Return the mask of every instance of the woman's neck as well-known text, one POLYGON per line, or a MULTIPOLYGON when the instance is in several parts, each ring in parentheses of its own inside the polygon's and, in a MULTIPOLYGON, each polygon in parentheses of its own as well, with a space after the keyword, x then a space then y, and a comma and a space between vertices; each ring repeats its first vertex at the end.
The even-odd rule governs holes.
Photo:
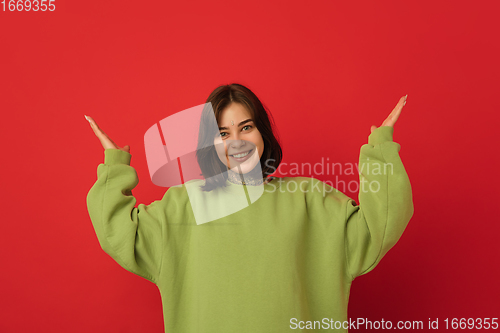
POLYGON ((271 179, 263 177, 260 169, 256 168, 250 172, 243 174, 238 173, 233 171, 229 169, 227 175, 228 173, 228 181, 234 184, 258 186, 269 182, 271 179))

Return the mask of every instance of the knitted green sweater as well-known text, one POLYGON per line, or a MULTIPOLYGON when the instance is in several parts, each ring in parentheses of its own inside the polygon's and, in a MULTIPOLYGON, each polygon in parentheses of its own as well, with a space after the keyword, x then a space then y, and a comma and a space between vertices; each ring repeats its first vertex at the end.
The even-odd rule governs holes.
POLYGON ((97 180, 87 195, 88 211, 102 249, 124 268, 156 284, 162 296, 165 333, 210 333, 311 332, 344 327, 338 331, 347 332, 347 309, 350 289, 353 279, 372 270, 401 236, 414 212, 410 182, 399 155, 400 144, 393 142, 393 127, 383 126, 374 130, 360 150, 359 166, 360 178, 359 204, 341 192, 315 178, 301 177, 276 178, 267 184, 259 186, 239 185, 228 182, 224 193, 235 194, 242 193, 249 203, 221 217, 202 223, 195 215, 206 209, 203 205, 211 194, 192 189, 204 182, 196 179, 168 189, 162 199, 148 205, 140 204, 136 207, 136 199, 130 191, 138 184, 137 172, 130 164, 131 154, 120 150, 106 149, 104 162, 97 167, 97 180), (252 197, 259 188, 264 190, 252 197))

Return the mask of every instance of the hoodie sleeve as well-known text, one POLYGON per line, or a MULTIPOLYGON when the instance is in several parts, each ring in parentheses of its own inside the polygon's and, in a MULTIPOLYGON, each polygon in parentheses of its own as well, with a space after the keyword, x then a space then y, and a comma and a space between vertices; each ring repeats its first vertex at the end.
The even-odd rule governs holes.
POLYGON ((346 201, 346 245, 347 267, 352 278, 365 274, 373 270, 383 257, 397 242, 403 233, 414 212, 411 184, 399 155, 400 145, 392 140, 394 128, 389 126, 381 126, 374 130, 368 137, 368 143, 361 146, 359 161, 359 175, 360 179, 359 198, 359 206, 352 198, 346 201))
POLYGON ((88 212, 101 247, 110 256, 123 268, 156 284, 161 267, 162 245, 162 227, 164 218, 161 214, 160 201, 156 201, 147 206, 141 203, 135 208, 136 200, 131 191, 137 186, 139 180, 135 169, 130 164, 131 154, 117 149, 105 149, 104 164, 99 165, 97 169, 97 180, 87 195, 87 204, 88 212))

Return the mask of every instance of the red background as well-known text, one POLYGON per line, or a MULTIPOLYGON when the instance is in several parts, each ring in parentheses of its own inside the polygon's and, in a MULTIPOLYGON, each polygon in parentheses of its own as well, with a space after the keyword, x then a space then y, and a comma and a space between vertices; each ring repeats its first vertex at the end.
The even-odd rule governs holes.
MULTIPOLYGON (((121 268, 100 248, 86 209, 86 195, 95 181, 97 165, 103 162, 103 149, 83 115, 90 115, 119 146, 131 145, 132 161, 141 181, 133 193, 141 204, 160 199, 166 190, 151 184, 145 158, 143 135, 150 126, 169 115, 202 103, 218 85, 236 82, 249 86, 272 112, 278 127, 286 163, 315 163, 327 158, 340 163, 357 163, 361 145, 367 142, 371 124, 379 126, 403 95, 408 94, 407 103, 395 127, 394 140, 402 145, 400 154, 413 186, 415 214, 401 239, 374 271, 353 281, 348 316, 373 320, 419 320, 455 318, 500 317, 498 222, 498 143, 499 33, 497 1, 243 1, 176 2, 170 1, 56 1, 55 12, 0 12, 0 74, 2 210, 0 296, 0 332, 163 332, 163 321, 160 295, 155 285, 121 268)), ((336 178, 331 175, 311 175, 323 181, 336 178)), ((357 177, 342 176, 347 182, 357 177)), ((358 193, 345 193, 356 199, 358 193)))

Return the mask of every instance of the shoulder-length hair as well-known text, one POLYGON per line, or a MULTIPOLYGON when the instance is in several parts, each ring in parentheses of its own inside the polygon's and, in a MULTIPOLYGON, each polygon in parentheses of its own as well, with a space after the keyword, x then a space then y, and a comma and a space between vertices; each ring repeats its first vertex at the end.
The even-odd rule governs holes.
POLYGON ((228 168, 220 159, 215 148, 214 143, 215 136, 219 134, 219 122, 224 109, 232 103, 238 103, 244 106, 250 113, 253 121, 262 136, 264 144, 264 150, 260 162, 262 173, 265 178, 275 172, 282 160, 282 149, 273 131, 276 127, 271 114, 252 91, 241 84, 234 83, 217 87, 209 96, 206 101, 205 107, 202 112, 198 140, 198 148, 196 154, 197 160, 205 180, 205 184, 199 187, 204 191, 210 191, 217 188, 226 186, 227 174, 228 168), (213 131, 217 128, 217 132, 213 131))

